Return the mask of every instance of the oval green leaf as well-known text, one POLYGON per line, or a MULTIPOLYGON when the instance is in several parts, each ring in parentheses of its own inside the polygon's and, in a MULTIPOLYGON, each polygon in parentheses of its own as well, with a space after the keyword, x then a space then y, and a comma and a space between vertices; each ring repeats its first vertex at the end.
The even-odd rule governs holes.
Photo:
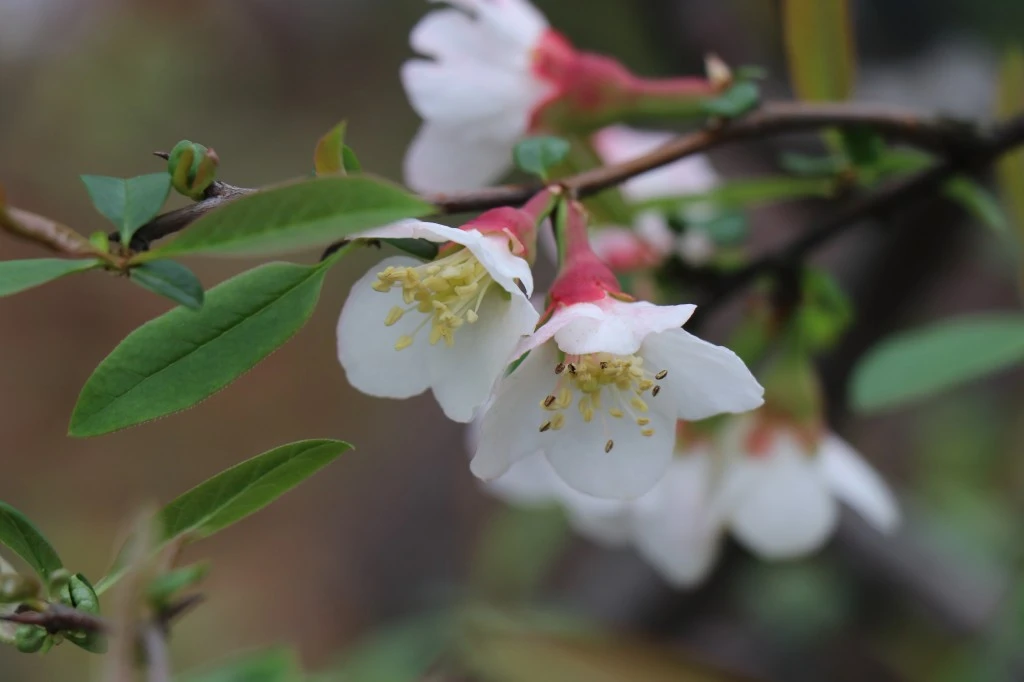
POLYGON ((856 368, 852 384, 852 402, 855 408, 864 412, 884 410, 901 406, 1024 361, 1024 316, 1017 314, 987 314, 946 321, 888 339, 871 350, 856 368))
POLYGON ((0 543, 10 549, 32 567, 42 579, 44 583, 48 583, 51 574, 64 566, 56 552, 39 529, 20 512, 6 503, 0 502, 0 543))
POLYGON ((172 242, 150 252, 143 258, 156 258, 188 253, 228 255, 247 255, 288 252, 333 243, 360 231, 402 219, 425 216, 437 210, 433 205, 389 182, 362 175, 344 177, 331 176, 302 181, 265 190, 236 199, 199 219, 172 242))
POLYGON ((516 145, 513 154, 515 165, 521 170, 546 180, 551 169, 561 163, 568 155, 571 150, 571 143, 563 138, 548 136, 527 138, 516 145))
POLYGON ((207 292, 203 308, 197 312, 179 307, 133 331, 98 367, 83 388, 71 418, 69 435, 80 437, 97 436, 187 409, 225 387, 291 338, 306 323, 315 308, 327 270, 335 258, 315 267, 274 262, 243 273, 207 292))
POLYGON ((104 176, 84 175, 81 178, 96 209, 118 228, 121 243, 128 244, 137 229, 156 216, 166 201, 171 189, 171 177, 165 172, 124 179, 104 176))
POLYGON ((784 37, 792 86, 798 97, 806 101, 843 100, 851 95, 855 76, 855 52, 849 0, 783 0, 784 37))
POLYGON ((345 174, 346 168, 344 161, 344 142, 347 125, 346 121, 342 121, 320 138, 315 148, 314 155, 314 163, 315 175, 320 176, 334 174, 345 174))
POLYGON ((95 259, 76 260, 48 258, 5 261, 0 262, 0 297, 12 295, 46 283, 72 273, 85 271, 101 266, 103 261, 95 259))
MULTIPOLYGON (((157 520, 160 534, 156 551, 180 536, 187 535, 191 539, 203 539, 260 510, 317 472, 353 446, 347 443, 335 440, 306 440, 279 447, 250 459, 226 470, 180 496, 160 511, 157 520)), ((119 558, 116 568, 96 586, 97 593, 102 593, 119 580, 125 570, 123 561, 119 558)))
POLYGON ((155 293, 166 297, 190 309, 197 310, 203 306, 204 292, 201 282, 188 268, 175 262, 166 260, 144 263, 131 269, 129 274, 131 279, 140 286, 155 293))

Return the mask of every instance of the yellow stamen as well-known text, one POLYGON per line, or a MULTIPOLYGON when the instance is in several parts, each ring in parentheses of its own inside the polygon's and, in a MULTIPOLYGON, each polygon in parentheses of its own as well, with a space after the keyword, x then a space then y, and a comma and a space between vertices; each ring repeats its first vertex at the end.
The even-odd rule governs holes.
POLYGON ((399 351, 411 346, 414 340, 412 336, 406 335, 401 335, 395 344, 395 350, 399 351))

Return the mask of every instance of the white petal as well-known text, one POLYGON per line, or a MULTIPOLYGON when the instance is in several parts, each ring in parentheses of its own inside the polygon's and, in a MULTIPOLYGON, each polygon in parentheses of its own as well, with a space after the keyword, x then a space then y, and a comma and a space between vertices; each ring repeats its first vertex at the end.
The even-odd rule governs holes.
POLYGON ((638 550, 670 583, 680 586, 697 584, 708 574, 717 557, 723 530, 709 512, 711 476, 710 453, 702 450, 676 456, 665 475, 652 491, 638 499, 634 504, 633 536, 638 550))
POLYGON ((425 336, 421 334, 411 346, 397 352, 394 348, 400 335, 411 334, 424 319, 424 315, 415 311, 406 314, 395 324, 389 327, 383 323, 393 305, 405 308, 400 289, 393 289, 388 292, 379 292, 370 287, 376 279, 376 274, 389 266, 398 267, 421 264, 417 260, 402 256, 384 259, 353 285, 342 310, 337 329, 337 344, 339 359, 352 386, 366 394, 379 397, 406 398, 423 393, 429 387, 429 375, 426 356, 430 347, 425 336))
POLYGON ((416 191, 428 193, 441 193, 476 189, 492 184, 503 176, 513 164, 511 160, 516 138, 511 136, 506 139, 470 139, 451 128, 428 122, 421 127, 406 153, 404 161, 404 178, 406 185, 416 191))
POLYGON ((471 471, 481 479, 490 480, 502 475, 516 462, 541 450, 539 428, 548 413, 541 408, 540 404, 555 383, 554 368, 558 361, 555 346, 548 344, 535 349, 514 371, 499 382, 491 406, 483 416, 478 447, 471 463, 471 471))
POLYGON ((489 36, 495 39, 503 39, 509 43, 519 45, 524 52, 532 49, 548 27, 548 23, 542 14, 526 0, 445 0, 451 4, 471 12, 478 18, 482 29, 487 31, 489 36))
MULTIPOLYGON (((422 54, 442 60, 479 60, 494 64, 502 64, 512 67, 515 62, 511 60, 507 46, 493 40, 487 31, 465 13, 454 10, 442 10, 429 13, 415 26, 410 35, 410 43, 413 49, 422 54)), ((521 52, 516 48, 515 53, 521 52)))
POLYGON ((620 355, 635 354, 648 335, 682 325, 693 313, 695 305, 658 306, 646 302, 626 303, 607 297, 598 303, 583 303, 566 306, 556 311, 549 320, 520 346, 521 353, 554 337, 559 348, 569 354, 582 354, 604 352, 620 355))
MULTIPOLYGON (((649 427, 654 430, 653 436, 645 437, 634 421, 628 417, 616 419, 605 412, 596 412, 591 423, 585 423, 579 411, 573 406, 564 411, 565 425, 558 431, 550 430, 540 435, 540 442, 545 454, 558 474, 574 489, 596 497, 626 500, 634 499, 649 491, 664 474, 671 460, 675 436, 675 419, 653 411, 646 415, 651 421, 649 427), (609 440, 614 443, 610 452, 605 452, 609 440)), ((610 405, 608 391, 601 398, 610 405)))
POLYGON ((493 286, 485 296, 479 309, 479 319, 473 324, 465 324, 455 332, 454 345, 450 348, 445 347, 429 358, 429 368, 433 393, 448 418, 460 422, 468 422, 472 420, 478 408, 486 402, 496 381, 500 378, 513 358, 512 354, 520 339, 532 331, 539 316, 530 301, 519 291, 510 297, 493 286))
POLYGON ((882 478, 859 455, 850 445, 832 433, 824 439, 815 464, 836 497, 851 507, 881 532, 893 532, 900 523, 900 513, 898 504, 893 494, 882 478))
POLYGON ((732 532, 741 543, 766 560, 798 557, 815 551, 823 546, 835 528, 838 516, 837 506, 825 483, 817 473, 811 460, 787 434, 776 437, 770 452, 760 456, 749 456, 736 462, 728 470, 718 502, 730 520, 732 532))
POLYGON ((706 342, 679 328, 652 334, 645 339, 641 353, 645 360, 645 367, 652 371, 668 370, 668 376, 661 382, 662 390, 657 400, 671 401, 680 419, 697 420, 723 413, 738 413, 755 409, 763 403, 763 389, 740 358, 729 349, 706 342))
POLYGON ((524 458, 511 466, 503 475, 482 484, 485 490, 509 503, 526 506, 538 506, 557 501, 556 492, 563 483, 543 456, 539 453, 524 458))
MULTIPOLYGON (((642 201, 655 198, 707 192, 718 184, 718 177, 707 158, 702 155, 694 155, 638 176, 623 184, 623 191, 631 201, 642 201)), ((651 152, 672 139, 672 133, 640 131, 624 126, 613 126, 600 130, 594 137, 595 147, 605 164, 622 163, 651 152)))
POLYGON ((672 231, 663 215, 656 211, 642 211, 634 219, 636 235, 655 252, 660 255, 668 255, 672 252, 676 242, 676 233, 672 231))
POLYGON ((456 239, 451 240, 465 245, 488 271, 494 280, 508 292, 514 296, 523 294, 516 281, 521 281, 526 297, 533 295, 533 280, 531 267, 526 260, 512 253, 509 239, 506 235, 494 234, 482 234, 475 230, 461 230, 463 242, 456 239))

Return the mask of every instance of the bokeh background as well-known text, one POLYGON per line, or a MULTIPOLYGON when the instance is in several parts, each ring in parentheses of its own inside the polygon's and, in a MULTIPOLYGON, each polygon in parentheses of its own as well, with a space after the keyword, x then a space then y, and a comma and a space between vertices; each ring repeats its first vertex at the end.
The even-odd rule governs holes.
MULTIPOLYGON (((0 302, 0 496, 43 526, 71 568, 97 577, 106 569, 127 522, 142 505, 167 500, 226 467, 279 444, 310 437, 337 437, 356 443, 357 449, 260 514, 187 552, 215 563, 205 588, 210 601, 176 628, 173 651, 181 668, 273 642, 295 644, 309 668, 321 667, 382 623, 450 601, 467 584, 480 537, 498 506, 483 495, 469 473, 461 428, 446 421, 430 399, 391 402, 366 399, 349 388, 335 359, 334 324, 350 283, 370 266, 374 254, 361 254, 333 271, 313 321, 297 338, 226 390, 191 411, 115 435, 83 441, 64 436, 78 391, 99 361, 130 331, 169 308, 165 301, 99 272, 60 281, 0 302)), ((544 598, 577 613, 654 637, 758 676, 792 680, 935 680, 952 673, 958 654, 991 644, 1020 565, 1024 392, 1017 372, 882 418, 853 419, 844 408, 845 378, 858 355, 888 333, 952 313, 1017 306, 1010 260, 996 239, 949 206, 938 203, 859 231, 819 256, 840 277, 858 307, 858 321, 848 338, 822 362, 834 424, 897 487, 908 524, 897 538, 880 538, 850 517, 824 553, 807 561, 765 566, 732 546, 710 582, 691 593, 673 592, 629 552, 610 553, 570 538, 544 585, 544 598)), ((401 157, 418 124, 398 83, 398 66, 410 56, 407 33, 429 4, 416 0, 0 0, 0 180, 11 202, 89 233, 108 227, 88 204, 79 173, 127 176, 160 170, 151 153, 186 137, 217 148, 224 180, 251 187, 309 172, 314 141, 340 118, 349 119, 349 139, 369 171, 398 179, 401 157)), ((1000 51, 1024 35, 1024 5, 1016 0, 855 1, 860 68, 856 97, 987 120, 1000 51)), ((769 96, 788 97, 777 3, 766 0, 538 0, 552 22, 582 47, 614 54, 642 74, 697 73, 705 52, 714 51, 731 64, 764 64, 769 96)), ((67 646, 40 659, 0 649, 0 680, 80 682, 88 657, 67 646)), ((759 245, 769 248, 831 209, 826 201, 771 207, 750 216, 759 245)), ((727 149, 711 157, 725 176, 771 172, 780 146, 775 142, 727 149)), ((251 261, 195 260, 188 262, 208 287, 252 265, 251 261)), ((42 256, 34 247, 0 236, 0 259, 42 256)))

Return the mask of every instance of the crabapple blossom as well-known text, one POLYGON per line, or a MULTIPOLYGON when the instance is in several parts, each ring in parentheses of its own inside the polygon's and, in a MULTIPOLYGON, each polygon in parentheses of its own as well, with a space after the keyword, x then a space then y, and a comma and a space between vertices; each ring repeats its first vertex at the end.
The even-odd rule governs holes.
POLYGON ((526 0, 447 0, 454 7, 431 12, 411 31, 410 46, 429 59, 413 59, 402 67, 401 77, 412 106, 425 121, 405 157, 405 180, 415 190, 440 192, 481 187, 499 178, 510 167, 514 145, 529 134, 544 132, 590 131, 620 118, 626 113, 651 109, 658 113, 695 114, 698 100, 712 96, 720 86, 702 78, 647 80, 636 77, 613 59, 576 50, 563 36, 551 29, 543 15, 526 0))
POLYGON ((530 263, 535 250, 536 212, 547 196, 541 195, 523 209, 501 208, 489 211, 459 229, 411 219, 360 234, 366 238, 417 238, 444 243, 436 260, 424 263, 411 257, 397 256, 383 260, 355 284, 343 308, 337 328, 338 355, 350 383, 360 391, 377 397, 408 398, 430 389, 448 418, 468 423, 507 366, 520 339, 533 331, 539 315, 529 300, 533 285, 530 263))
POLYGON ((475 475, 486 480, 501 476, 516 462, 540 451, 560 477, 576 490, 599 497, 633 499, 652 489, 671 463, 677 419, 696 420, 719 414, 744 412, 761 406, 763 390, 740 359, 728 349, 698 339, 681 328, 695 308, 691 305, 660 306, 632 300, 622 292, 615 277, 590 249, 582 207, 572 202, 565 232, 566 256, 551 291, 542 326, 516 346, 515 355, 529 354, 497 385, 493 401, 482 420, 480 444, 470 465, 475 475))

